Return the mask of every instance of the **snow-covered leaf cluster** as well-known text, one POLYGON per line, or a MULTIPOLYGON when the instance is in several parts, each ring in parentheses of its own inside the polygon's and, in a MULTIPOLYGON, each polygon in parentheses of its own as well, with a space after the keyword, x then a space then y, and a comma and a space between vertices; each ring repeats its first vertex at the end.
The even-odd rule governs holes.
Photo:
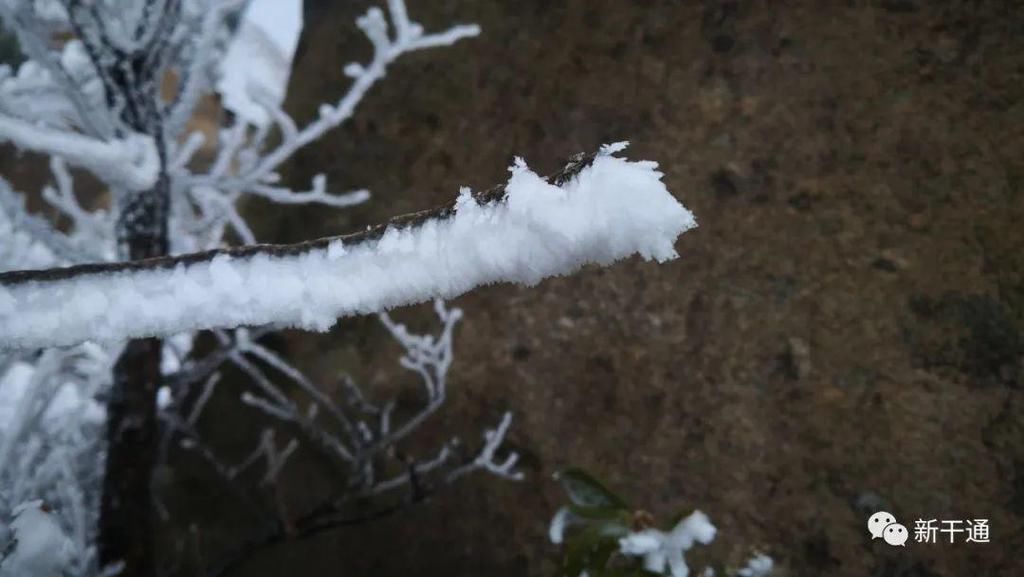
MULTIPOLYGON (((697 545, 707 545, 714 541, 718 531, 704 512, 695 510, 666 525, 659 526, 654 515, 646 511, 633 509, 621 498, 588 473, 579 469, 569 469, 556 475, 571 502, 557 511, 549 524, 549 538, 553 544, 566 546, 561 571, 563 577, 630 575, 640 576, 653 574, 674 577, 688 577, 692 572, 685 555, 697 545)), ((773 559, 762 553, 755 553, 742 568, 730 571, 710 565, 695 574, 703 577, 767 577, 773 573, 773 559)))
POLYGON ((663 574, 668 570, 673 577, 687 577, 689 570, 683 555, 696 544, 709 544, 714 538, 717 531, 705 513, 696 511, 680 521, 669 532, 653 528, 647 528, 632 532, 619 539, 619 552, 624 555, 642 558, 644 569, 656 573, 663 574))

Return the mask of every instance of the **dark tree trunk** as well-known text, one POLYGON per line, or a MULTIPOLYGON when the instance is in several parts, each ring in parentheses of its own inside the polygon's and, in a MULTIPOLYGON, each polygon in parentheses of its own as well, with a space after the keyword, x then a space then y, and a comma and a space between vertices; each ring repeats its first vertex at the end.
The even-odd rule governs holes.
POLYGON ((120 562, 125 564, 120 577, 152 577, 155 573, 153 538, 153 510, 150 492, 157 438, 156 393, 160 384, 161 340, 152 338, 130 341, 115 364, 113 387, 108 405, 107 454, 99 526, 99 558, 102 565, 120 562))
MULTIPOLYGON (((103 566, 120 562, 125 563, 119 577, 154 577, 155 570, 154 510, 151 489, 153 472, 158 445, 157 393, 162 381, 161 369, 162 341, 154 338, 129 341, 115 365, 107 418, 107 456, 103 481, 98 542, 99 561, 103 566)), ((169 196, 169 181, 165 173, 151 190, 137 193, 122 206, 118 224, 118 234, 122 252, 127 259, 134 260, 163 256, 168 253, 167 220, 169 196)))
MULTIPOLYGON (((171 183, 166 169, 167 161, 163 130, 163 102, 160 92, 170 43, 165 41, 180 19, 181 0, 160 3, 155 0, 146 0, 147 10, 162 8, 164 14, 159 19, 142 18, 134 32, 137 47, 129 52, 112 43, 101 15, 83 0, 65 0, 70 26, 82 44, 102 82, 109 109, 119 111, 124 127, 154 139, 160 159, 159 177, 151 189, 139 191, 122 191, 116 230, 121 259, 129 261, 166 256, 168 252, 168 220, 171 183)), ((129 341, 115 364, 107 418, 107 450, 98 527, 98 558, 102 566, 123 562, 119 577, 155 577, 154 516, 151 487, 158 442, 157 394, 162 378, 160 369, 162 344, 158 338, 129 341)))

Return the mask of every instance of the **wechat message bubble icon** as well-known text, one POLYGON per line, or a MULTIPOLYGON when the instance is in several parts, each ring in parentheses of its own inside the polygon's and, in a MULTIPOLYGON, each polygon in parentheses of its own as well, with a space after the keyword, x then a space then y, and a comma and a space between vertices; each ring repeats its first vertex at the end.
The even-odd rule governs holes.
POLYGON ((898 523, 891 523, 884 528, 884 541, 890 545, 897 546, 904 546, 907 540, 909 535, 906 527, 898 523))
POLYGON ((896 518, 890 513, 882 511, 873 514, 868 521, 868 529, 873 539, 884 537, 884 530, 888 525, 896 523, 896 518))

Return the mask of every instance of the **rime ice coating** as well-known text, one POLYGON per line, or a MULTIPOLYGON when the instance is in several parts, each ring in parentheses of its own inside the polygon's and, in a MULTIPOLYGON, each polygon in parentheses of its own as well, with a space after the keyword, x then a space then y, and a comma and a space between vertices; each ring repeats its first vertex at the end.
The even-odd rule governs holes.
POLYGON ((0 288, 0 348, 26 348, 70 345, 85 341, 111 341, 215 328, 270 324, 325 331, 340 317, 375 312, 435 298, 452 298, 479 286, 501 282, 532 285, 547 277, 569 274, 587 264, 607 265, 635 254, 660 263, 677 257, 673 242, 684 232, 696 226, 695 217, 668 192, 653 161, 634 162, 612 156, 623 145, 610 145, 573 179, 559 187, 548 183, 517 158, 502 201, 481 206, 464 188, 458 200, 455 215, 403 229, 391 228, 378 240, 314 251, 291 257, 260 255, 245 258, 217 256, 213 260, 170 269, 98 274, 42 283, 32 282, 0 288))

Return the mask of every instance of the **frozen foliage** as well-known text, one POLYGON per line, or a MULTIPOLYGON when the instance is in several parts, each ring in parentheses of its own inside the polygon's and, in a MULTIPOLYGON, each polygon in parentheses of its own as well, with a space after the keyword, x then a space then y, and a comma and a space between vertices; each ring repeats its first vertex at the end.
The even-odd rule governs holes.
POLYGON ((5 557, 0 567, 0 577, 12 577, 30 576, 37 577, 61 577, 63 569, 72 557, 70 540, 66 536, 55 518, 42 501, 32 501, 17 507, 14 512, 14 519, 10 525, 11 539, 16 544, 11 554, 5 557))
POLYGON ((36 239, 60 239, 62 244, 67 244, 59 233, 53 230, 49 223, 38 217, 29 214, 23 205, 24 199, 12 191, 6 181, 0 180, 0 239, 4 239, 0 246, 0 272, 10 270, 46 268, 53 265, 57 259, 50 248, 36 239))
MULTIPOLYGON (((98 490, 102 461, 101 435, 106 412, 95 396, 108 388, 111 373, 110 361, 118 351, 87 344, 78 347, 0 355, 0 553, 0 577, 59 575, 62 568, 72 575, 90 575, 96 559, 93 536, 99 497, 98 490)), ((69 237, 52 229, 48 223, 26 212, 21 199, 0 179, 0 270, 45 267, 68 262, 57 255, 79 253, 74 241, 87 241, 88 227, 83 227, 69 237)))
POLYGON ((774 566, 774 562, 772 558, 764 554, 759 553, 750 559, 745 567, 741 569, 737 572, 738 577, 769 577, 773 572, 774 566))
POLYGON ((91 345, 70 349, 53 349, 34 355, 0 361, 0 542, 17 541, 13 555, 0 561, 0 575, 36 575, 32 572, 18 572, 43 561, 38 574, 45 574, 45 564, 57 559, 76 575, 87 575, 96 558, 92 538, 96 517, 102 451, 100 437, 105 418, 104 408, 95 399, 96 394, 107 387, 110 371, 108 352, 91 345), (39 506, 22 505, 39 498, 56 509, 41 511, 39 506), (61 546, 44 553, 44 544, 58 541, 61 546), (8 528, 14 532, 3 539, 3 526, 14 517, 8 528), (67 537, 59 539, 51 534, 58 529, 67 537), (27 544, 38 548, 22 548, 27 544))
POLYGON ((502 281, 533 284, 549 276, 569 273, 588 263, 606 265, 633 254, 662 261, 676 257, 673 246, 677 236, 695 225, 693 216, 668 193, 653 162, 631 162, 602 153, 574 179, 558 187, 537 176, 520 161, 512 167, 504 201, 482 206, 465 189, 459 197, 454 216, 404 228, 390 228, 378 239, 347 246, 337 239, 325 249, 313 250, 291 257, 260 254, 248 257, 215 256, 213 260, 161 269, 78 276, 46 283, 26 282, 0 289, 0 323, 6 327, 0 346, 17 347, 64 346, 90 339, 112 341, 141 336, 165 336, 190 330, 272 324, 326 330, 341 316, 371 312, 439 297, 454 297, 478 286, 502 281))
MULTIPOLYGON (((552 519, 549 528, 549 538, 553 543, 564 546, 561 573, 567 577, 600 577, 620 575, 663 575, 669 577, 686 577, 692 573, 685 554, 696 545, 708 545, 716 538, 717 530, 705 513, 696 510, 667 524, 661 524, 651 512, 631 507, 626 501, 587 472, 576 467, 559 472, 555 477, 566 491, 570 504, 559 509, 552 519)), ((702 577, 768 577, 773 571, 773 560, 766 555, 758 553, 740 570, 717 570, 711 565, 696 573, 702 577)))
POLYGON ((644 569, 662 575, 667 567, 673 577, 686 577, 690 574, 684 558, 684 553, 698 543, 706 545, 712 541, 716 534, 716 529, 705 514, 699 511, 695 511, 680 521, 671 531, 665 532, 652 528, 631 533, 619 540, 620 551, 623 555, 642 557, 644 569))
POLYGON ((563 507, 558 510, 549 525, 549 540, 554 544, 562 544, 564 540, 566 528, 570 520, 570 513, 569 509, 563 507))

